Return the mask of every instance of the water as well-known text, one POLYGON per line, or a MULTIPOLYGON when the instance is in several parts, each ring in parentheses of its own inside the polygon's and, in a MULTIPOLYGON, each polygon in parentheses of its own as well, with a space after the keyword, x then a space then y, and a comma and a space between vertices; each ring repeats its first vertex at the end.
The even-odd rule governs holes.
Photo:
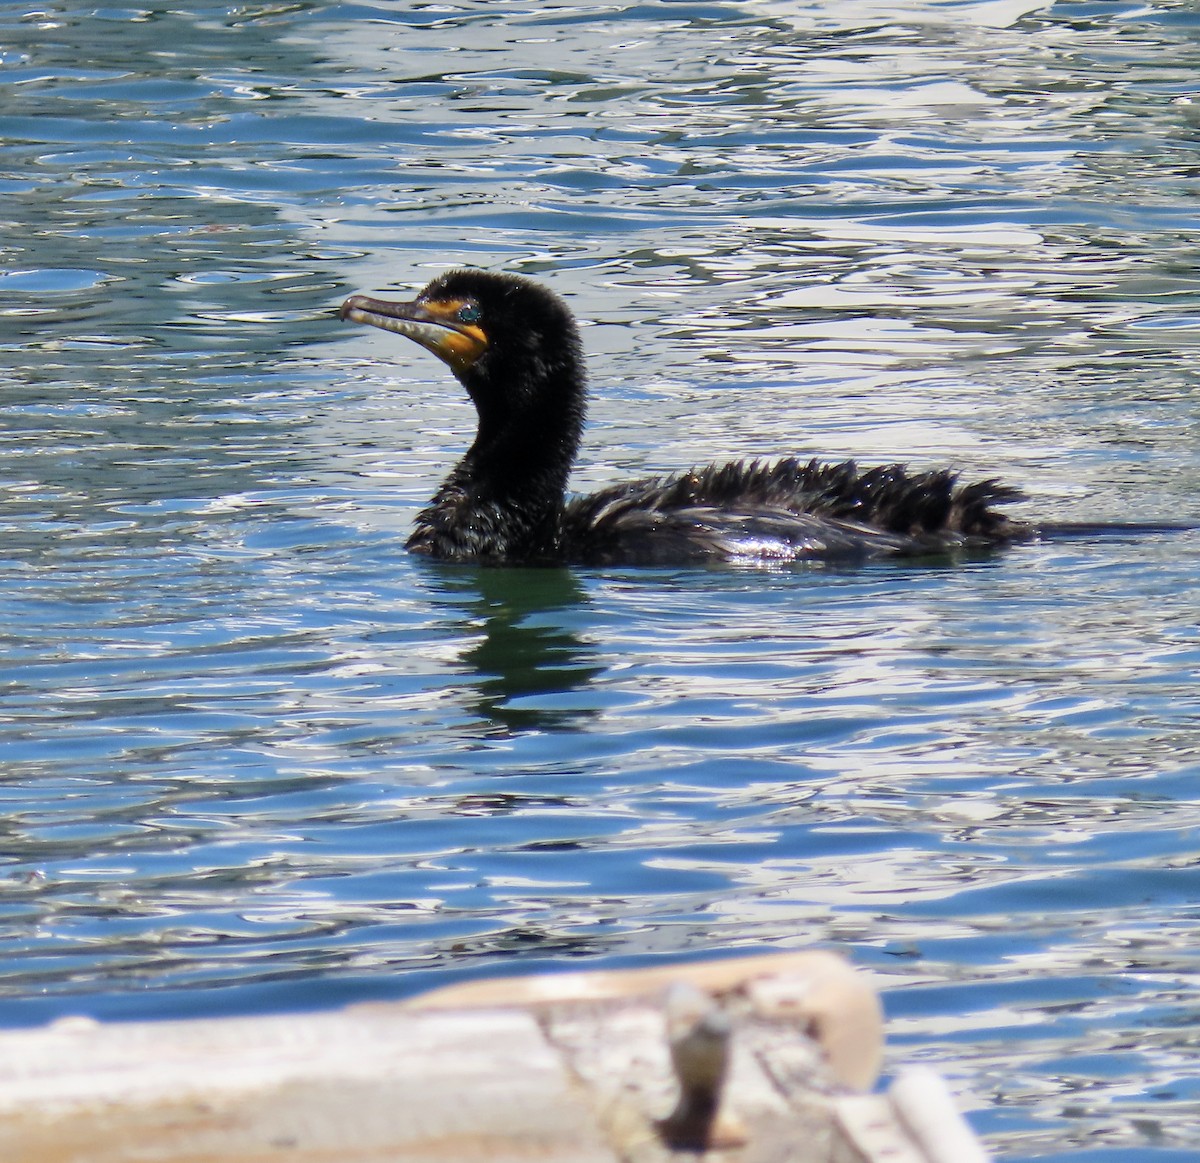
POLYGON ((489 3, 193 5, 184 10, 0 4, 2 457, 0 1023, 28 1025, 73 1012, 128 1019, 320 1007, 414 991, 475 975, 826 944, 878 973, 891 1019, 892 1059, 935 1062, 1000 1158, 1115 1162, 1193 1158, 1200 1124, 1196 1044, 1200 541, 1193 535, 1035 545, 965 566, 769 571, 480 571, 413 561, 402 547, 415 510, 470 435, 471 410, 438 363, 394 337, 340 325, 331 311, 347 292, 411 289, 454 262, 521 271, 549 280, 581 315, 593 367, 593 413, 577 486, 724 457, 786 452, 951 465, 1025 486, 1028 512, 1066 519, 1200 518, 1194 366, 1199 345, 1197 12, 1187 3, 603 3, 489 3))

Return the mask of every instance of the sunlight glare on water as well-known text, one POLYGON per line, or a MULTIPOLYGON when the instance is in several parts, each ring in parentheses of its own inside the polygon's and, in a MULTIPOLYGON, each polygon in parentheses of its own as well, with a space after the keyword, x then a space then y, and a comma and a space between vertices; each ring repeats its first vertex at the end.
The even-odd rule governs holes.
POLYGON ((1195 1073, 1198 590, 1196 533, 1044 542, 971 563, 767 570, 493 570, 437 566, 404 552, 415 511, 471 437, 472 407, 439 363, 397 337, 337 323, 336 306, 349 292, 409 292, 454 263, 521 272, 551 283, 580 316, 592 374, 591 422, 574 480, 579 489, 728 456, 817 455, 940 465, 1022 486, 1022 515, 1072 521, 1200 519, 1194 374, 1200 305, 1195 263, 1200 18, 1188 3, 873 2, 332 3, 153 9, 0 5, 4 218, 0 233, 3 700, 0 704, 0 1022, 20 1026, 75 1013, 126 1019, 312 1008, 409 994, 462 977, 825 944, 876 972, 889 1012, 893 1059, 936 1064, 999 1159, 1125 1162, 1189 1158, 1200 1126, 1195 1073))

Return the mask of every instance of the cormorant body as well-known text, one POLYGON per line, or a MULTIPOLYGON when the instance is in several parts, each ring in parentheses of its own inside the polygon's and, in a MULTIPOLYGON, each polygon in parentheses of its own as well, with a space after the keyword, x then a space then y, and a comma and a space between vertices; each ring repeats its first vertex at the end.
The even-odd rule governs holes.
POLYGON ((479 416, 475 440, 418 517, 408 548, 444 560, 512 564, 564 563, 662 565, 732 562, 756 563, 942 555, 1035 538, 1039 530, 1006 517, 995 508, 1021 496, 993 479, 963 486, 949 470, 910 473, 897 464, 861 470, 852 462, 831 464, 789 458, 713 465, 671 477, 640 479, 567 500, 566 486, 582 435, 586 405, 583 355, 575 320, 561 299, 542 285, 523 277, 476 270, 453 270, 431 281, 412 302, 392 302, 355 294, 342 304, 341 317, 405 335, 443 358, 471 397, 479 416))

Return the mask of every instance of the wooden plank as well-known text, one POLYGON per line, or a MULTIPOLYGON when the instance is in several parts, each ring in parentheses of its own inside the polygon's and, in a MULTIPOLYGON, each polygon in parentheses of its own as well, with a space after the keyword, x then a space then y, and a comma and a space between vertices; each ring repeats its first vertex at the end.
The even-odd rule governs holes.
POLYGON ((439 1163, 563 1158, 609 1163, 616 1157, 603 1144, 586 1102, 530 1015, 516 1010, 418 1015, 392 1011, 209 1021, 96 1025, 77 1021, 0 1035, 0 1158, 31 1163, 123 1163, 293 1160, 305 1163, 344 1163, 349 1159, 439 1163))
POLYGON ((104 1025, 74 1018, 41 1029, 0 1032, 0 1158, 25 1163, 470 1163, 664 1163, 709 1156, 733 1163, 976 1163, 984 1158, 937 1077, 926 1071, 894 1100, 862 1092, 873 1080, 881 1054, 881 1008, 865 979, 829 953, 805 953, 671 966, 620 973, 575 974, 474 983, 402 1003, 361 1005, 337 1012, 233 1019, 104 1025))

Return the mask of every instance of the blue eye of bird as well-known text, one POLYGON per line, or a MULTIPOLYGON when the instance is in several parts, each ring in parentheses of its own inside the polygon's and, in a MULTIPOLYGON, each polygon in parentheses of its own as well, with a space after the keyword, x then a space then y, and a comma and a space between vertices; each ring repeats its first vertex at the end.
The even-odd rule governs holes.
POLYGON ((469 325, 477 323, 481 317, 481 312, 478 306, 474 304, 469 303, 461 306, 457 312, 457 320, 461 323, 469 325))

